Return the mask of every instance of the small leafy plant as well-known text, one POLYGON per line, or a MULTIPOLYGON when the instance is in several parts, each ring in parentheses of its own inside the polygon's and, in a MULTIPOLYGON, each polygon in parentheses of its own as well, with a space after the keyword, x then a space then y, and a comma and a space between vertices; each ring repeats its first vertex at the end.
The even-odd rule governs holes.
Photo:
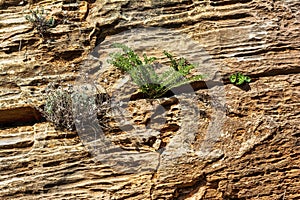
POLYGON ((194 81, 203 79, 201 75, 191 76, 189 71, 195 67, 195 65, 189 63, 185 58, 181 58, 176 60, 171 54, 165 51, 163 52, 170 61, 170 68, 161 73, 156 73, 155 67, 158 65, 153 62, 158 59, 155 57, 148 57, 145 53, 142 60, 133 50, 126 46, 122 44, 115 44, 114 46, 122 49, 124 53, 116 53, 110 54, 111 58, 108 62, 124 72, 128 73, 135 84, 137 84, 141 92, 145 94, 151 98, 157 98, 163 96, 167 92, 173 88, 190 83, 194 81), (190 77, 186 77, 188 74, 190 77))
POLYGON ((195 67, 194 65, 189 63, 186 59, 182 57, 177 60, 174 59, 173 55, 172 55, 166 51, 162 52, 167 56, 167 59, 168 57, 171 63, 171 67, 175 70, 182 74, 184 76, 188 75, 191 72, 189 71, 195 67))
POLYGON ((239 72, 235 74, 232 74, 229 78, 229 79, 231 83, 236 85, 240 85, 251 82, 251 78, 248 76, 243 75, 243 74, 239 72))
POLYGON ((179 86, 190 83, 192 79, 188 79, 184 77, 178 72, 171 68, 164 72, 160 74, 156 73, 154 66, 150 65, 142 65, 137 68, 132 69, 129 73, 134 83, 138 85, 141 92, 147 95, 148 97, 153 98, 157 98, 162 96, 167 92, 173 88, 179 86))
POLYGON ((50 28, 54 26, 55 25, 55 21, 53 17, 51 17, 47 16, 44 10, 44 8, 39 9, 38 7, 36 10, 30 10, 31 15, 26 15, 25 18, 27 20, 36 28, 39 34, 43 37, 43 33, 44 35, 48 30, 50 28))
POLYGON ((113 45, 113 46, 117 48, 121 48, 123 52, 124 53, 114 53, 110 55, 112 59, 107 61, 119 69, 124 72, 127 72, 142 65, 145 65, 153 63, 157 58, 153 57, 148 58, 146 55, 147 54, 143 54, 144 61, 142 61, 138 55, 131 49, 125 45, 117 43, 113 45))

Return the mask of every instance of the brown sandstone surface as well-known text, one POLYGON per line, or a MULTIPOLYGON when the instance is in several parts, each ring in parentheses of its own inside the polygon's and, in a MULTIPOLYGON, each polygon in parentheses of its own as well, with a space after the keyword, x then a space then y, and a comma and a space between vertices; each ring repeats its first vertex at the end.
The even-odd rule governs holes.
MULTIPOLYGON (((0 199, 186 199, 190 200, 209 199, 300 199, 300 130, 299 126, 300 90, 300 2, 296 0, 275 1, 271 0, 149 0, 50 1, 42 1, 0 0, 0 184, 0 199), (201 45, 204 51, 210 56, 209 61, 218 67, 219 79, 211 73, 205 82, 211 90, 202 82, 192 84, 196 92, 191 96, 183 94, 155 99, 136 98, 128 102, 128 112, 132 114, 132 123, 139 127, 146 126, 151 116, 154 121, 149 132, 118 129, 116 121, 111 124, 116 128, 105 134, 116 146, 126 150, 140 166, 140 170, 126 172, 126 161, 123 169, 116 168, 113 162, 103 162, 95 158, 95 151, 82 141, 77 132, 59 131, 49 122, 45 122, 35 107, 44 104, 44 91, 48 83, 59 80, 65 85, 76 82, 78 76, 82 70, 82 64, 92 51, 101 53, 101 48, 95 49, 124 31, 143 27, 158 27, 189 36, 201 45), (29 10, 42 7, 55 18, 57 24, 42 38, 25 18, 29 10), (229 75, 238 71, 248 75, 253 79, 247 87, 237 87, 228 82, 229 75), (182 102, 199 111, 199 118, 194 118, 190 111, 181 106, 182 102), (213 91, 221 91, 225 101, 212 98, 213 91), (162 105, 166 115, 154 114, 162 105), (164 124, 155 123, 155 120, 165 120, 164 124), (218 112, 225 115, 218 118, 218 112)), ((120 71, 110 68, 103 72, 98 70, 97 65, 93 69, 100 85, 111 95, 116 94, 116 83, 123 77, 120 71)), ((186 56, 190 53, 188 48, 181 51, 186 56)), ((154 55, 161 53, 157 49, 152 49, 154 55)), ((151 47, 151 43, 145 42, 146 47, 151 47)), ((122 155, 115 153, 116 159, 122 155)))

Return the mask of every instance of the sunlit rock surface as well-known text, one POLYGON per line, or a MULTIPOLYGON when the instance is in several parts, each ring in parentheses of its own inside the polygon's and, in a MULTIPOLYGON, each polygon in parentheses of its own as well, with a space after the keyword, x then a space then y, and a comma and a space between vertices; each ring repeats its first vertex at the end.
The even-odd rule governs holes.
POLYGON ((300 66, 300 5, 298 0, 271 1, 255 0, 194 1, 190 0, 138 0, 64 1, 42 1, 0 0, 0 185, 0 199, 160 199, 299 199, 300 151, 299 108, 300 66), (191 84, 190 88, 179 90, 175 94, 152 100, 140 97, 130 79, 106 62, 113 41, 125 43, 141 54, 145 52, 163 59, 162 52, 165 48, 179 57, 183 56, 200 64, 193 73, 206 74, 204 81, 191 84), (36 108, 44 104, 44 91, 48 83, 60 81, 62 85, 82 83, 83 73, 99 86, 102 93, 106 93, 114 98, 115 113, 111 115, 110 131, 100 130, 95 126, 84 127, 90 137, 81 132, 57 131, 52 124, 44 120, 36 108), (32 10, 42 7, 55 19, 56 23, 43 38, 24 17, 32 10), (238 87, 229 83, 228 76, 238 71, 253 78, 249 85, 238 87), (194 92, 184 92, 192 87, 194 92))

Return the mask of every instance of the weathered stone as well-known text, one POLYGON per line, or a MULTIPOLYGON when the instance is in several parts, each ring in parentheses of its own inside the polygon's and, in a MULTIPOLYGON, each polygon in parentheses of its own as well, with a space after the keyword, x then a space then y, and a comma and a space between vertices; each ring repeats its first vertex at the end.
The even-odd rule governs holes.
MULTIPOLYGON (((299 169, 300 147, 299 111, 300 105, 299 83, 300 43, 300 6, 297 0, 284 1, 258 0, 195 1, 189 0, 174 1, 169 0, 71 1, 0 1, 0 199, 202 199, 300 199, 299 169), (136 91, 137 87, 122 87, 122 81, 129 82, 121 71, 110 67, 105 68, 105 61, 96 59, 114 38, 125 41, 130 39, 118 37, 118 33, 140 27, 163 27, 178 34, 185 34, 201 45, 202 49, 195 53, 191 46, 183 47, 179 56, 196 58, 190 55, 204 57, 200 68, 209 76, 204 81, 192 83, 195 93, 186 94, 179 89, 179 94, 152 100, 142 98, 136 91), (83 72, 89 73, 108 94, 126 103, 120 105, 128 112, 125 117, 112 116, 111 131, 97 132, 94 126, 85 127, 96 135, 88 139, 78 132, 57 131, 50 122, 42 122, 40 114, 35 108, 44 104, 44 91, 48 83, 60 80, 62 85, 77 83, 83 72), (43 38, 25 18, 29 11, 41 6, 55 18, 56 23, 43 38), (252 80, 250 84, 240 87, 230 84, 228 77, 238 71, 250 76, 252 80), (212 67, 218 67, 218 72, 212 71, 212 67), (127 117, 129 123, 121 122, 127 117)), ((143 44, 146 49, 136 49, 139 53, 149 49, 149 54, 161 57, 161 49, 153 47, 151 37, 159 39, 158 35, 147 35, 148 41, 132 37, 136 43, 143 44)), ((175 46, 180 46, 170 38, 175 46)))

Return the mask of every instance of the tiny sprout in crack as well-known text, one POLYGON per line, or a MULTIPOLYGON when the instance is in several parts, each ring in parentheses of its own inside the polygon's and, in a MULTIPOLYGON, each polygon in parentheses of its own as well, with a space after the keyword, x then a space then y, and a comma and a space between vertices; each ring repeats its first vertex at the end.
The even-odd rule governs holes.
POLYGON ((38 7, 36 10, 30 10, 31 15, 27 15, 26 14, 25 19, 30 22, 33 26, 37 30, 41 37, 43 37, 46 32, 47 32, 49 28, 54 27, 55 23, 55 21, 53 17, 47 16, 47 15, 44 10, 44 8, 39 9, 38 7))

